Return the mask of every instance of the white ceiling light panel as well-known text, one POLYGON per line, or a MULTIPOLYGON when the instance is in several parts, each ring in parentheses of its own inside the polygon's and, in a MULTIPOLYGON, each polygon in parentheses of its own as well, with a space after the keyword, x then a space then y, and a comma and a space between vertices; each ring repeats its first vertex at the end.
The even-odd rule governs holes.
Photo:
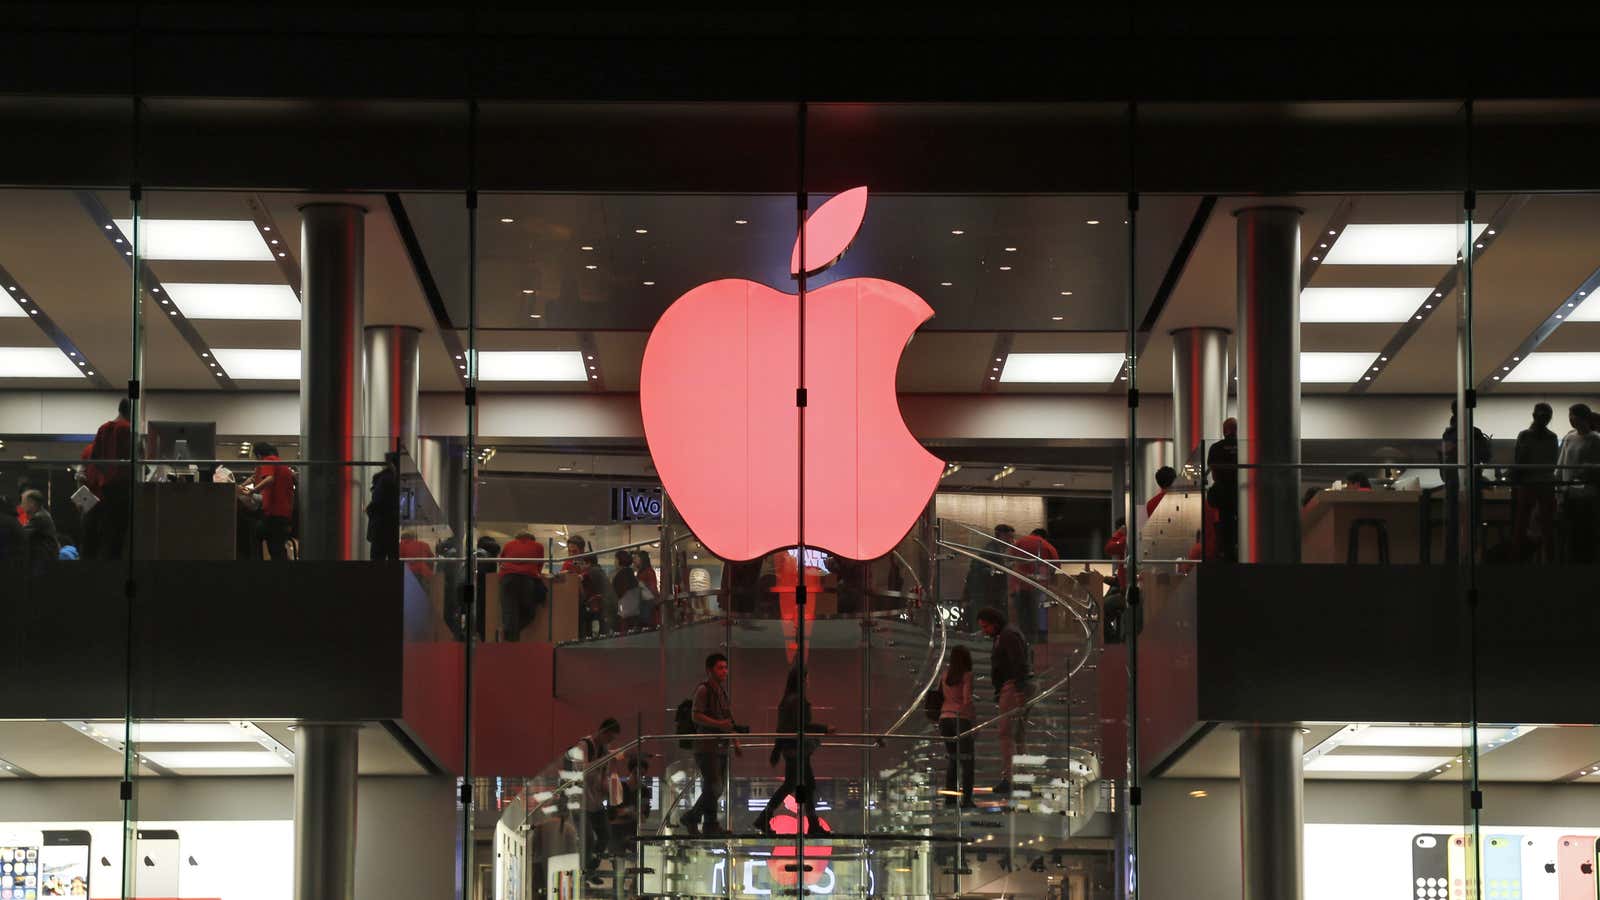
POLYGON ((84 368, 76 364, 60 350, 54 347, 0 347, 0 378, 84 378, 84 368))
POLYGON ((1600 300, 1594 296, 1590 296, 1582 302, 1566 316, 1566 322, 1600 322, 1600 300))
POLYGON ((187 318, 206 320, 274 320, 299 321, 301 317, 301 303, 291 287, 283 284, 181 283, 165 282, 162 286, 170 300, 187 318))
POLYGON ((1125 358, 1123 353, 1011 353, 1006 358, 1000 381, 1006 383, 1082 383, 1105 384, 1114 380, 1121 369, 1125 358))
MULTIPOLYGON (((1455 263, 1462 245, 1460 224, 1353 224, 1345 227, 1322 259, 1324 265, 1451 265, 1455 263)), ((1473 227, 1473 241, 1481 236, 1487 225, 1476 223, 1473 227)))
MULTIPOLYGON (((254 222, 247 220, 140 219, 137 240, 142 249, 140 258, 150 260, 251 261, 273 261, 274 257, 254 222)), ((116 226, 130 241, 135 240, 133 219, 115 219, 116 226)))
POLYGON ((1600 382, 1600 352, 1535 352, 1526 356, 1503 378, 1503 382, 1551 383, 1600 382))
MULTIPOLYGON (((1428 748, 1449 748, 1459 750, 1472 740, 1471 730, 1463 727, 1413 726, 1368 726, 1353 733, 1340 743, 1345 746, 1428 748)), ((1514 728, 1493 728, 1479 727, 1477 737, 1481 746, 1497 743, 1506 738, 1517 736, 1518 730, 1514 728)))
POLYGON ((589 380, 582 353, 578 351, 481 351, 478 355, 478 376, 480 381, 564 382, 584 382, 589 380))
POLYGON ((171 770, 248 769, 265 769, 290 768, 292 764, 278 755, 265 750, 239 751, 153 751, 139 754, 147 762, 171 770))
POLYGON ((1453 762, 1453 756, 1370 755, 1340 754, 1335 753, 1319 757, 1304 764, 1304 770, 1308 772, 1323 772, 1373 774, 1420 774, 1453 762))
POLYGON ((1300 317, 1302 324, 1321 323, 1401 323, 1409 320, 1434 292, 1430 287, 1332 288, 1303 288, 1300 300, 1300 317))
POLYGON ((299 349, 278 349, 214 348, 211 352, 230 377, 236 380, 298 380, 301 376, 301 358, 299 349))
POLYGON ((1362 376, 1370 371, 1378 356, 1377 352, 1302 352, 1300 356, 1300 380, 1302 384, 1329 383, 1353 383, 1361 380, 1362 376))

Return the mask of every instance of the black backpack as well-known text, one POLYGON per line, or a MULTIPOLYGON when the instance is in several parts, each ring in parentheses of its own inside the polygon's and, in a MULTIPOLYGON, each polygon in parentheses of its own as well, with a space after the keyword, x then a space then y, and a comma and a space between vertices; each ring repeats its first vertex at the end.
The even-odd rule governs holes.
MULTIPOLYGON (((675 713, 675 733, 680 735, 697 733, 697 728, 693 718, 693 699, 685 699, 678 706, 675 713)), ((683 749, 694 749, 696 742, 688 740, 679 740, 679 746, 683 749)))
POLYGON ((944 702, 944 694, 941 686, 935 685, 925 694, 923 706, 925 714, 929 721, 938 723, 944 702))

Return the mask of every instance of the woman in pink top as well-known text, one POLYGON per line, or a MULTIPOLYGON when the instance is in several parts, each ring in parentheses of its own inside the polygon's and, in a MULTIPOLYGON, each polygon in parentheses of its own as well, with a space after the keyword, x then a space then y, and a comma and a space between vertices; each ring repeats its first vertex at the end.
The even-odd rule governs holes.
POLYGON ((944 792, 946 806, 955 806, 959 765, 961 806, 970 808, 974 806, 972 797, 973 791, 975 759, 975 740, 973 735, 955 736, 971 730, 975 717, 971 652, 964 646, 957 646, 950 652, 950 661, 941 686, 944 699, 940 712, 939 723, 940 733, 947 738, 945 744, 949 758, 944 792))

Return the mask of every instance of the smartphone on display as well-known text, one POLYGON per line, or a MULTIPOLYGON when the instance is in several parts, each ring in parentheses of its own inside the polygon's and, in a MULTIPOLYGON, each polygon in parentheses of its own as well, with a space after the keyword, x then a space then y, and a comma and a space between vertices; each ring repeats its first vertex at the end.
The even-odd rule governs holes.
POLYGON ((1474 839, 1471 835, 1461 834, 1451 834, 1447 848, 1447 863, 1449 872, 1450 888, 1449 900, 1477 900, 1476 889, 1477 867, 1478 861, 1474 839))
POLYGON ((39 897, 88 897, 90 878, 90 836, 88 831, 80 830, 44 831, 39 861, 39 897))
POLYGON ((1596 835, 1564 835, 1557 839, 1556 857, 1558 896, 1559 900, 1596 900, 1596 879, 1594 869, 1594 851, 1596 835))
POLYGON ((0 900, 36 900, 39 896, 39 854, 42 837, 39 832, 0 833, 0 900))
POLYGON ((1522 900, 1559 900, 1557 867, 1554 855, 1554 844, 1548 840, 1540 841, 1528 837, 1523 839, 1523 877, 1522 900))
POLYGON ((1492 834, 1483 839, 1483 852, 1481 858, 1481 877, 1484 887, 1484 897, 1516 899, 1522 897, 1522 840, 1520 835, 1492 834))
POLYGON ((179 834, 174 830, 140 830, 136 832, 133 898, 179 898, 180 854, 179 834))
POLYGON ((1412 895, 1415 900, 1442 900, 1448 896, 1448 874, 1446 847, 1450 836, 1441 834, 1418 834, 1412 838, 1412 895))

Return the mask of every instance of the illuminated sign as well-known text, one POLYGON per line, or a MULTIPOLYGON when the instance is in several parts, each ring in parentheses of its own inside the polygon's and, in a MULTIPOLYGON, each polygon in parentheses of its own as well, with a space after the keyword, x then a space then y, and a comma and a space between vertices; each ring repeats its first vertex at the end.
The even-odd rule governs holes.
POLYGON ((662 492, 658 488, 614 487, 612 491, 612 517, 614 522, 659 522, 662 514, 662 492))
MULTIPOLYGON (((915 330, 934 314, 926 302, 906 287, 876 278, 850 278, 806 291, 804 303, 804 381, 801 377, 801 311, 797 297, 749 280, 724 279, 690 289, 665 311, 650 334, 641 369, 640 398, 644 429, 654 463, 676 510, 701 542, 723 560, 743 561, 800 543, 800 457, 804 445, 804 542, 849 559, 875 559, 888 553, 909 530, 933 493, 944 464, 920 446, 901 418, 895 386, 899 356, 915 330)), ((838 193, 804 223, 805 271, 813 275, 836 263, 854 238, 866 214, 867 188, 838 193)), ((791 274, 800 274, 800 241, 791 258, 791 274)))

